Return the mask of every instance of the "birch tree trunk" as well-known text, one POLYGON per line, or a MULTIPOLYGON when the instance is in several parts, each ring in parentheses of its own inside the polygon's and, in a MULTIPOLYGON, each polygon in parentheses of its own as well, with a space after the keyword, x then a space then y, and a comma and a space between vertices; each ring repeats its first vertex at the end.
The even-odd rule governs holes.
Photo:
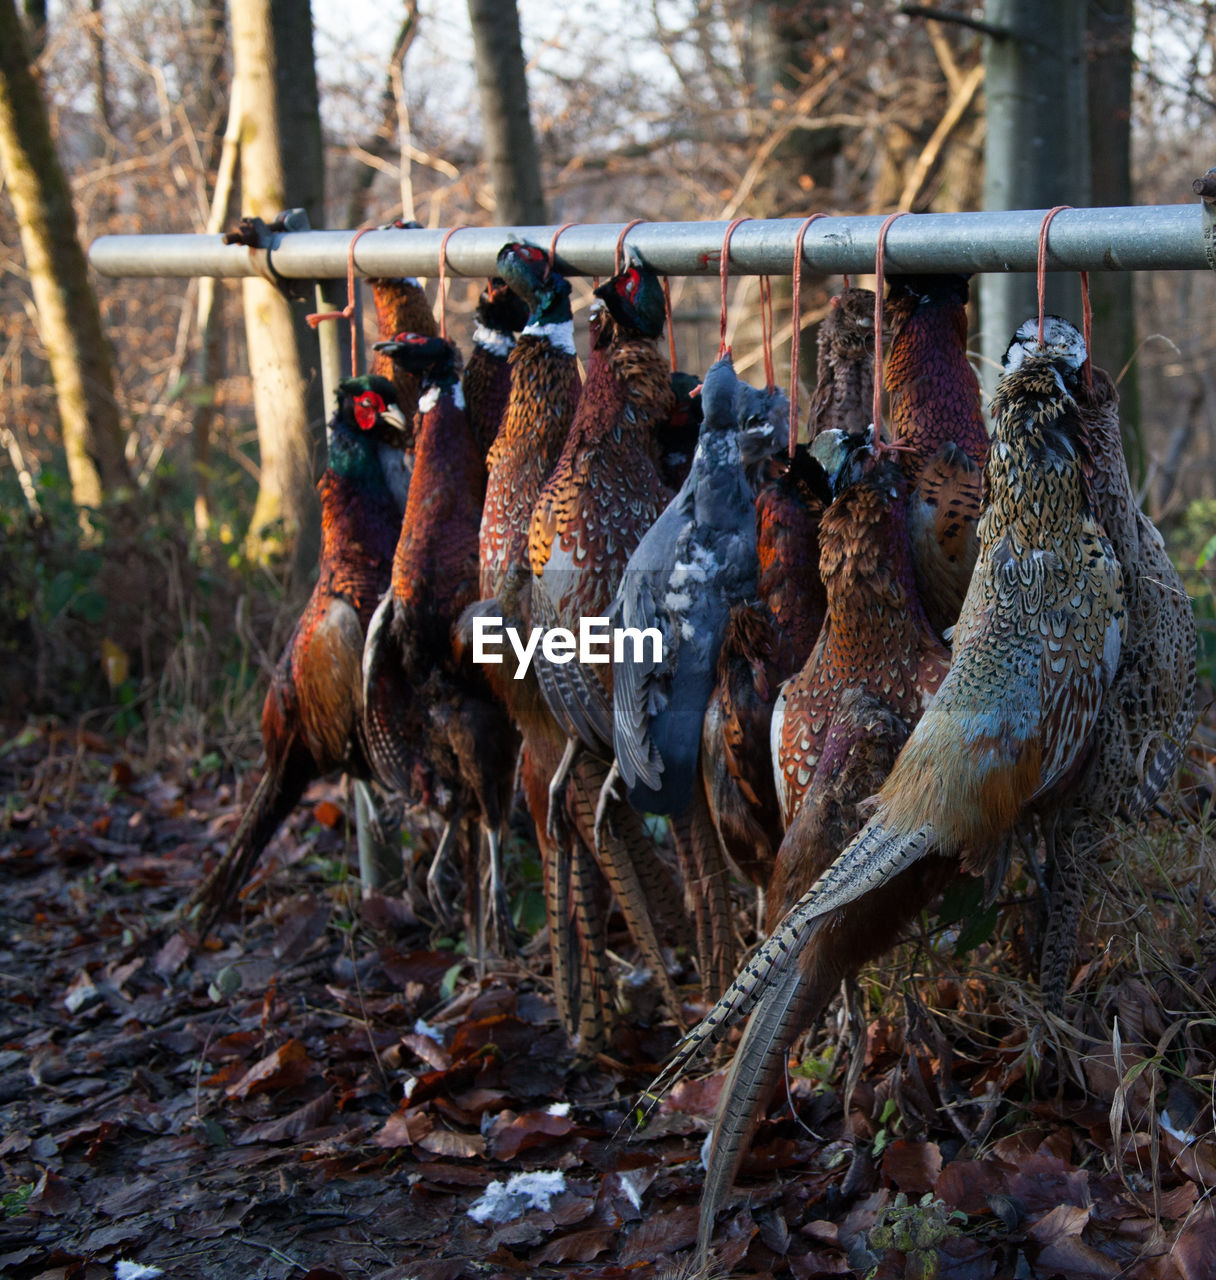
POLYGON ((35 304, 39 334, 49 362, 54 383, 74 502, 82 511, 100 506, 104 499, 132 486, 117 403, 110 351, 79 239, 70 190, 52 140, 47 113, 31 70, 28 49, 14 0, 0 0, 0 167, 15 210, 35 304))
POLYGON ((547 222, 537 148, 531 122, 516 0, 467 0, 474 41, 476 72, 480 97, 482 126, 485 138, 485 156, 496 201, 496 220, 504 225, 537 225, 547 222))

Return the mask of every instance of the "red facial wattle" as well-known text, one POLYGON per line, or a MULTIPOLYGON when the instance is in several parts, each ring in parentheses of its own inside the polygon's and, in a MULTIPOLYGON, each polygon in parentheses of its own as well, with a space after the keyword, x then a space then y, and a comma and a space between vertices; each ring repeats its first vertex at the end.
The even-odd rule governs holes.
POLYGON ((354 403, 354 415, 358 426, 365 431, 371 430, 376 424, 378 418, 385 410, 385 402, 378 393, 368 391, 357 397, 354 403))

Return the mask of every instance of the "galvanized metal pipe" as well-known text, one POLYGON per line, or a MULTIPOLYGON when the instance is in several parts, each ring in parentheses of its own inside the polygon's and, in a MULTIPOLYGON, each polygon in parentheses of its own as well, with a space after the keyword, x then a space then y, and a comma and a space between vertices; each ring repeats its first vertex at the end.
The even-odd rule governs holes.
MULTIPOLYGON (((223 245, 221 237, 202 235, 128 235, 99 237, 88 253, 94 269, 109 277, 238 277, 272 272, 294 280, 344 276, 352 231, 314 231, 277 234, 268 251, 223 245)), ((1182 205, 1065 210, 1050 226, 1048 264, 1049 270, 1206 270, 1202 203, 1182 205)), ((1033 272, 1043 210, 908 215, 895 222, 887 235, 887 272, 1033 272)), ((629 231, 627 240, 657 272, 675 276, 716 275, 725 222, 642 223, 629 231)), ((872 272, 881 215, 819 218, 808 230, 804 244, 804 269, 829 274, 872 272)), ((392 229, 364 234, 356 247, 356 271, 361 276, 436 276, 443 229, 392 229)), ((760 219, 742 223, 731 240, 732 274, 790 274, 799 219, 760 219)), ((524 240, 547 248, 556 227, 489 228, 460 229, 447 243, 448 271, 455 276, 482 277, 492 274, 498 249, 508 240, 524 240)), ((559 242, 559 261, 567 275, 611 275, 616 243, 623 224, 581 224, 564 231, 559 242)))

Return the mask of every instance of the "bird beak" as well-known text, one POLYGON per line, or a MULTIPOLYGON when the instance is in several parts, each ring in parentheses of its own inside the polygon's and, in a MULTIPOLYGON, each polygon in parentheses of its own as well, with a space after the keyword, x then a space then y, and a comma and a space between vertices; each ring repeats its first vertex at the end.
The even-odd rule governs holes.
POLYGON ((395 340, 389 340, 373 343, 373 350, 383 353, 391 357, 396 350, 400 348, 402 344, 395 340))
POLYGON ((382 419, 401 431, 406 431, 409 425, 399 407, 395 405, 387 405, 380 415, 382 419))

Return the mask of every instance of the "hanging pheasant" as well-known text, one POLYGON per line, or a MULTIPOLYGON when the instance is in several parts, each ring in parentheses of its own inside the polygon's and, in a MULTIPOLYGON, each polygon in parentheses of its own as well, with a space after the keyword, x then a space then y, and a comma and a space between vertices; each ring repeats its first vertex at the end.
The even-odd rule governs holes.
MULTIPOLYGON (((489 848, 491 929, 500 953, 509 942, 510 924, 500 852, 519 742, 512 725, 470 657, 453 654, 452 625, 477 595, 477 545, 485 485, 485 465, 468 421, 459 380, 459 356, 452 344, 440 338, 405 333, 378 348, 422 381, 410 496, 394 556, 391 583, 369 626, 363 662, 364 724, 370 759, 382 783, 439 810, 449 823, 435 861, 441 863, 449 848, 457 819, 463 820, 472 925, 480 940, 482 915, 478 906, 477 823, 489 848)), ((438 873, 428 878, 428 891, 437 893, 438 873)))
POLYGON ((1196 628, 1191 603, 1157 529, 1136 503, 1123 452, 1116 387, 1104 370, 1092 369, 1092 390, 1082 372, 1087 350, 1082 335, 1064 319, 1048 315, 1041 347, 1035 321, 1022 325, 1005 356, 1006 368, 1015 368, 1025 359, 1046 354, 1054 358, 1082 413, 1091 459, 1095 512, 1110 541, 1122 569, 1126 610, 1126 633, 1116 676, 1095 725, 1093 751, 1065 804, 1047 820, 1049 914, 1042 958, 1041 983, 1046 1006, 1059 1012, 1074 962, 1079 914, 1091 864, 1105 842, 1121 830, 1121 819, 1140 823, 1175 774, 1196 720, 1195 693, 1196 628))
POLYGON ((684 1042, 660 1082, 672 1076, 744 1014, 752 1014, 723 1095, 703 1201, 698 1253, 707 1259, 715 1212, 727 1193, 749 1128, 772 1079, 773 1046, 786 1044, 850 969, 891 944, 905 923, 949 877, 984 866, 1005 834, 1031 808, 1059 805, 1075 782, 1119 662, 1124 626, 1122 575, 1113 550, 1093 515, 1085 425, 1053 359, 1035 355, 1005 375, 994 400, 995 442, 984 474, 988 505, 980 524, 980 555, 955 633, 953 663, 935 698, 901 751, 865 827, 794 905, 720 1002, 684 1042))
MULTIPOLYGON (((322 539, 318 580, 275 668, 262 712, 262 736, 266 762, 262 776, 223 858, 191 898, 186 911, 198 911, 201 937, 233 902, 267 844, 313 780, 341 768, 362 787, 370 776, 361 734, 362 684, 359 671, 365 630, 388 580, 402 513, 387 477, 396 473, 406 426, 395 400, 393 383, 373 375, 343 381, 338 387, 338 406, 328 428, 329 463, 318 484, 322 515, 322 539)), ((369 813, 375 808, 367 792, 369 813)))
POLYGON ((930 621, 940 634, 954 624, 969 582, 978 549, 976 530, 980 507, 981 471, 989 446, 978 381, 966 355, 968 279, 959 275, 893 277, 887 304, 894 334, 885 371, 893 440, 902 447, 901 464, 912 488, 911 532, 918 587, 930 621))
POLYGON ((487 456, 497 436, 509 400, 511 381, 510 357, 516 342, 516 336, 529 319, 529 305, 500 278, 496 277, 482 290, 476 309, 476 324, 472 337, 472 352, 465 369, 462 384, 470 425, 482 456, 487 456))

